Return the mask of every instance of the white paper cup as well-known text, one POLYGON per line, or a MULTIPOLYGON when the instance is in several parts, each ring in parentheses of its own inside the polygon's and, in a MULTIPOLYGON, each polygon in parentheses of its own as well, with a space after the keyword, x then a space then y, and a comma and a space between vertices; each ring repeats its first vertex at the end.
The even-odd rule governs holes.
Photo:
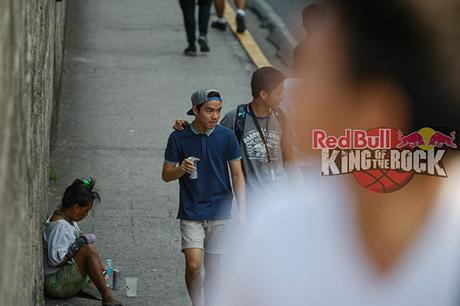
POLYGON ((126 282, 127 296, 130 297, 136 297, 137 295, 137 277, 126 277, 126 282))

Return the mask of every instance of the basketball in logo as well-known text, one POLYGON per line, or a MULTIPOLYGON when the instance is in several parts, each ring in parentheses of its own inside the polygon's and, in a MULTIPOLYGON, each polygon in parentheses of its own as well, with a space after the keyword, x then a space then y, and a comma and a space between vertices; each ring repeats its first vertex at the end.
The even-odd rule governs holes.
MULTIPOLYGON (((355 172, 353 174, 357 182, 365 188, 371 191, 382 193, 386 193, 393 192, 405 186, 414 176, 414 171, 406 172, 401 170, 379 169, 373 169, 371 170, 355 172)), ((391 129, 391 148, 396 149, 399 142, 398 135, 398 130, 391 129)), ((375 128, 368 131, 368 135, 378 135, 379 129, 375 128)))

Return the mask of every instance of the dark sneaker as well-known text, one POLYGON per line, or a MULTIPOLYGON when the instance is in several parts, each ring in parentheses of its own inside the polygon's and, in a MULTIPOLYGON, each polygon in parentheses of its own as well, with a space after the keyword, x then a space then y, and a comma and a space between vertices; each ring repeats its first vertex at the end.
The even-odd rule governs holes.
POLYGON ((245 16, 241 14, 237 14, 236 18, 237 30, 238 33, 244 33, 246 29, 245 16))
POLYGON ((190 56, 197 56, 197 49, 195 45, 191 45, 189 46, 185 49, 183 53, 185 54, 183 55, 190 56))
POLYGON ((214 21, 211 23, 211 27, 217 29, 221 31, 226 31, 227 26, 226 22, 214 21))
POLYGON ((206 36, 200 36, 198 39, 198 43, 200 46, 201 53, 202 52, 209 52, 210 50, 206 36))

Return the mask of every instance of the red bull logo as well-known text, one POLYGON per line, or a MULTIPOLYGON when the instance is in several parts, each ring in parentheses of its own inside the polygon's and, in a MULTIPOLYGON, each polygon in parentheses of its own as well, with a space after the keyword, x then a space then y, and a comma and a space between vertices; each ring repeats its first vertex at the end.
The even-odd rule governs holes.
POLYGON ((326 131, 317 129, 312 131, 312 148, 322 151, 322 175, 325 176, 352 173, 359 184, 372 191, 385 193, 395 191, 406 185, 415 174, 448 177, 441 160, 448 149, 457 149, 456 131, 438 130, 428 127, 405 134, 401 131, 388 128, 376 128, 367 130, 357 129, 346 129, 343 136, 328 135, 326 131))
POLYGON ((400 131, 398 131, 398 135, 399 143, 397 144, 397 148, 400 148, 399 149, 408 147, 412 149, 419 146, 424 144, 425 143, 423 137, 418 131, 405 135, 400 131))
POLYGON ((455 149, 457 148, 457 146, 454 142, 455 138, 455 131, 452 131, 449 136, 438 131, 431 136, 428 146, 441 147, 446 146, 455 149))
POLYGON ((441 132, 428 127, 426 127, 416 131, 405 135, 400 131, 398 131, 398 141, 397 148, 401 149, 409 147, 409 148, 413 149, 417 147, 424 150, 430 150, 436 148, 449 147, 447 148, 457 149, 458 147, 455 141, 455 131, 451 131, 450 134, 445 134, 441 132))

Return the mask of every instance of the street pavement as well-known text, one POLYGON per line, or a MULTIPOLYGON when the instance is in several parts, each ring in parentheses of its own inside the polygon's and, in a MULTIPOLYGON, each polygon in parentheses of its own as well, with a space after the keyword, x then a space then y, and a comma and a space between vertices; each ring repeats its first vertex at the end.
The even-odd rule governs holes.
MULTIPOLYGON (((68 12, 64 68, 56 149, 52 153, 52 171, 58 174, 58 181, 51 185, 49 208, 50 212, 58 206, 64 190, 75 178, 94 176, 103 201, 93 209, 88 218, 80 223, 81 230, 97 234, 96 245, 103 258, 112 258, 114 267, 121 270, 123 287, 114 294, 127 305, 173 306, 178 305, 190 305, 185 288, 183 256, 180 251, 179 225, 176 216, 178 204, 178 182, 164 183, 161 179, 164 148, 175 117, 187 118, 185 114, 190 107, 190 94, 197 89, 206 87, 220 89, 224 100, 224 112, 250 100, 250 76, 254 67, 234 36, 228 31, 224 33, 210 29, 209 38, 211 51, 209 55, 192 58, 183 56, 182 51, 187 45, 178 1, 166 0, 97 0, 68 1, 68 12), (123 283, 126 276, 138 276, 138 293, 136 298, 127 298, 123 283)), ((100 302, 79 298, 73 298, 66 301, 47 300, 46 305, 57 305, 66 302, 74 306, 99 305, 100 302)))

